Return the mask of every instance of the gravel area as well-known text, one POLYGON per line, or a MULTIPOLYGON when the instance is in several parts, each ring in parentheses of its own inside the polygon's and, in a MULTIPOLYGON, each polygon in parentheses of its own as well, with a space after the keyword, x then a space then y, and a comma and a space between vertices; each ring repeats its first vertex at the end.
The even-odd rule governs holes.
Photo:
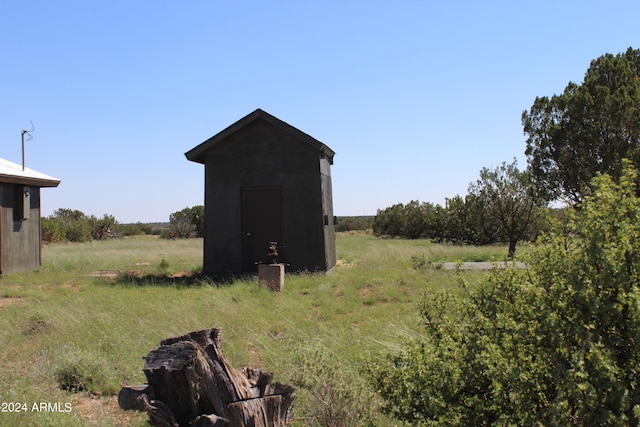
MULTIPOLYGON (((526 268, 526 264, 522 262, 517 261, 515 262, 465 262, 461 263, 460 268, 462 270, 489 270, 493 268, 503 268, 507 267, 526 268)), ((454 262, 446 262, 442 264, 442 268, 448 270, 454 270, 458 264, 454 262)))

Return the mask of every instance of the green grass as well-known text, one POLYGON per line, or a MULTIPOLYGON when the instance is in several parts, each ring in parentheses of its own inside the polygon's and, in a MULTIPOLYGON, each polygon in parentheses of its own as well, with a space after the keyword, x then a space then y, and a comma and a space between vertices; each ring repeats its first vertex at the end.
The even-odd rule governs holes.
MULTIPOLYGON (((271 293, 252 278, 222 285, 200 278, 188 281, 166 279, 166 275, 188 271, 201 271, 202 239, 164 240, 156 238, 129 238, 89 243, 48 245, 43 248, 43 266, 40 272, 11 275, 0 278, 0 402, 25 402, 30 407, 36 402, 71 403, 71 412, 0 413, 0 426, 145 425, 146 415, 118 409, 114 397, 122 385, 144 383, 143 357, 158 346, 161 339, 215 326, 221 327, 224 352, 234 367, 251 366, 273 372, 275 381, 289 383, 300 382, 300 374, 308 355, 322 354, 323 360, 334 360, 333 377, 346 384, 361 384, 359 368, 364 360, 393 348, 407 334, 415 334, 420 328, 417 306, 424 291, 436 289, 457 289, 455 273, 415 263, 421 257, 431 263, 448 261, 501 260, 506 247, 459 247, 435 244, 422 240, 379 239, 367 234, 340 233, 337 238, 338 266, 327 274, 286 275, 283 293, 271 293), (105 270, 136 271, 149 279, 115 280, 94 275, 105 270)), ((300 387, 294 415, 303 419, 313 413, 317 403, 311 391, 300 387)), ((466 272, 471 281, 476 280, 484 273, 466 272)), ((376 414, 378 424, 388 425, 388 421, 376 414)), ((307 426, 308 419, 297 424, 307 426)))

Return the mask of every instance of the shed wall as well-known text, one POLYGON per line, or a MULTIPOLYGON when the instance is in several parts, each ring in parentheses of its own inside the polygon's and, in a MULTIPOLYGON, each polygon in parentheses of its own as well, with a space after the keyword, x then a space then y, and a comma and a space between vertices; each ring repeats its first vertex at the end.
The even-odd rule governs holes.
POLYGON ((36 187, 29 187, 13 184, 0 184, 0 198, 1 202, 0 211, 0 238, 1 242, 0 255, 1 260, 0 265, 3 274, 39 270, 41 262, 40 231, 40 189, 36 187), (23 207, 29 211, 27 215, 20 214, 22 210, 23 193, 26 188, 30 191, 28 205, 23 207), (22 219, 25 215, 28 219, 22 219))
POLYGON ((284 248, 279 250, 281 255, 278 260, 290 264, 290 270, 325 270, 336 264, 327 265, 326 245, 327 235, 325 231, 323 204, 328 199, 323 194, 320 153, 317 149, 297 139, 289 133, 262 120, 256 120, 211 148, 205 155, 205 225, 204 270, 205 274, 234 273, 244 271, 242 196, 244 188, 280 188, 282 192, 282 232, 284 248))
POLYGON ((322 159, 320 164, 321 168, 321 187, 323 204, 324 226, 323 230, 324 234, 326 269, 329 269, 335 266, 336 262, 335 231, 335 227, 332 197, 332 184, 330 172, 330 165, 328 159, 322 159))

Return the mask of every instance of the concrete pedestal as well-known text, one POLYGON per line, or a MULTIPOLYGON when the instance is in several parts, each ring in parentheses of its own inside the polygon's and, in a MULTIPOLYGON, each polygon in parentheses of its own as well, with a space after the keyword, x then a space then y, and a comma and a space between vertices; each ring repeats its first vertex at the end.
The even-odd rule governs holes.
POLYGON ((284 264, 258 264, 258 278, 259 286, 265 285, 272 291, 277 292, 282 290, 284 283, 284 272, 285 268, 284 264))

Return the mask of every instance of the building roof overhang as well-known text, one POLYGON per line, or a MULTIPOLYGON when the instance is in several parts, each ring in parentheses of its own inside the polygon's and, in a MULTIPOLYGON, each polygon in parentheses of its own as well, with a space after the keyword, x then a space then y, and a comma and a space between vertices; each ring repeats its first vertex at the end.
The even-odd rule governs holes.
POLYGON ((22 166, 4 159, 0 158, 0 183, 6 183, 42 187, 58 187, 60 180, 37 171, 27 168, 22 169, 22 166))

